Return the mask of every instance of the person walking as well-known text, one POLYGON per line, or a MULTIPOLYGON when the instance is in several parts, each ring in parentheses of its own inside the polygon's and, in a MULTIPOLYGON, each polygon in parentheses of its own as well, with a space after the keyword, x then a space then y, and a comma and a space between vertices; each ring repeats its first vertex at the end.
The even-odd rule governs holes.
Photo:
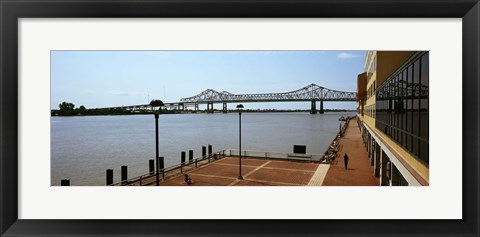
POLYGON ((345 169, 347 170, 348 163, 349 159, 348 155, 345 153, 344 157, 344 161, 345 169))

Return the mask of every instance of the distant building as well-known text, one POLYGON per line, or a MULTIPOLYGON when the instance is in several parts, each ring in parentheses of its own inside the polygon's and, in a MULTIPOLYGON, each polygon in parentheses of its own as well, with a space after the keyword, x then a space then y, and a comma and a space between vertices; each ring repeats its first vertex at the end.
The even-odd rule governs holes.
POLYGON ((374 176, 379 177, 381 186, 412 186, 429 185, 429 53, 425 51, 367 51, 364 68, 365 72, 357 76, 357 112, 364 141, 368 151, 371 163, 374 168, 374 176))

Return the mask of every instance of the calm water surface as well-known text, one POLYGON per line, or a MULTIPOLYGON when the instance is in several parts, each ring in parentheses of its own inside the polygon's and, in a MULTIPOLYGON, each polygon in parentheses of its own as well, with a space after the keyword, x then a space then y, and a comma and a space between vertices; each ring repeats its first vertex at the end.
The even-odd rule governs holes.
MULTIPOLYGON (((139 176, 148 172, 148 159, 155 159, 155 131, 153 115, 133 115, 129 116, 51 117, 51 185, 60 185, 60 179, 70 179, 72 186, 83 185, 94 186, 105 185, 106 169, 114 169, 114 182, 120 182, 120 169, 121 165, 128 165, 128 178, 139 176)), ((338 120, 339 116, 353 115, 353 113, 332 113, 311 115, 307 113, 242 113, 242 149, 249 150, 284 152, 292 152, 294 144, 307 145, 307 153, 322 154, 338 131, 340 122, 338 120)), ((201 146, 212 145, 214 152, 225 149, 238 149, 238 114, 231 113, 227 114, 193 114, 161 115, 159 120, 160 140, 160 156, 165 156, 165 168, 180 163, 180 155, 182 151, 186 151, 188 160, 188 150, 194 150, 194 158, 201 157, 201 146)))

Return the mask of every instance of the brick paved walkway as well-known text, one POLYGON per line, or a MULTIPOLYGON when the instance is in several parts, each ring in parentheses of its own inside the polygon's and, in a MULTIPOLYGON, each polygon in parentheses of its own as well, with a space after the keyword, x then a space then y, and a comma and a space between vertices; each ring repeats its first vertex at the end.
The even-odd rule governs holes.
POLYGON ((250 159, 246 158, 242 158, 242 175, 245 180, 238 180, 239 171, 238 158, 234 157, 227 157, 222 159, 190 171, 187 173, 194 183, 187 185, 184 181, 184 176, 181 175, 175 178, 164 181, 159 185, 170 186, 292 186, 307 185, 316 171, 319 164, 313 163, 296 162, 276 160, 250 159))
POLYGON ((351 120, 344 136, 338 141, 342 148, 339 152, 339 156, 335 160, 330 166, 322 184, 324 186, 379 186, 379 179, 374 176, 374 171, 373 166, 371 166, 368 157, 368 153, 363 143, 360 131, 356 120, 351 120), (346 152, 349 157, 348 169, 345 171, 343 157, 346 152))

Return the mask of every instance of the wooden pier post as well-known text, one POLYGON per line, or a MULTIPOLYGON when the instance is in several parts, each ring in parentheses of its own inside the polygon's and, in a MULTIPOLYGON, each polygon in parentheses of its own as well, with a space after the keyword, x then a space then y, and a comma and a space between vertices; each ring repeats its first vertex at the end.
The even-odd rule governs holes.
POLYGON ((206 147, 204 146, 202 146, 202 157, 205 158, 206 156, 206 147))
POLYGON ((212 145, 209 144, 208 147, 208 153, 209 157, 211 157, 213 152, 212 149, 212 145))

